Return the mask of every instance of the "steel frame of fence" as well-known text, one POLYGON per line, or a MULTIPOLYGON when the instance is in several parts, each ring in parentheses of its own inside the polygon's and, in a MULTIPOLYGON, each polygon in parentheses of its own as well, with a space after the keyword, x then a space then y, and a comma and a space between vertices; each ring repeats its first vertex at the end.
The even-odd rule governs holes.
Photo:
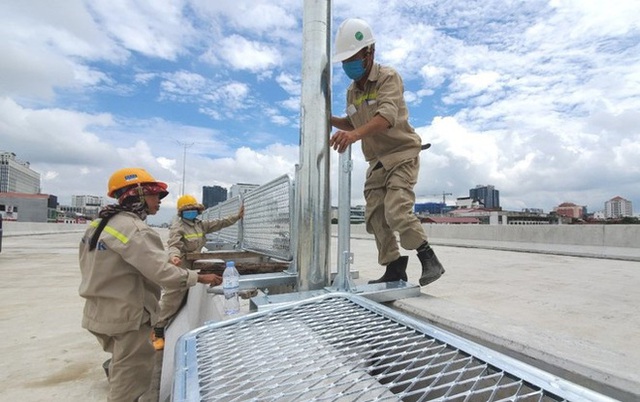
POLYGON ((176 346, 176 368, 172 401, 281 401, 374 401, 393 400, 416 401, 576 401, 612 402, 612 399, 478 344, 359 296, 348 293, 330 293, 270 310, 204 326, 182 336, 176 346))
POLYGON ((245 214, 243 219, 235 224, 206 236, 211 240, 226 244, 234 248, 258 253, 267 256, 286 261, 292 261, 293 257, 291 238, 293 233, 293 184, 291 178, 287 175, 283 175, 259 187, 244 194, 225 201, 204 211, 200 217, 204 220, 222 219, 227 216, 236 214, 242 203, 245 207, 245 214))

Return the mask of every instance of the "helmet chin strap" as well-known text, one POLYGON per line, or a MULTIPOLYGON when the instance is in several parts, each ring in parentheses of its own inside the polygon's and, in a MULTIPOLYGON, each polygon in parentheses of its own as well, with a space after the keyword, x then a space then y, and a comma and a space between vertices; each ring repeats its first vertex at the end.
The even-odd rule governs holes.
POLYGON ((147 205, 144 193, 144 190, 142 185, 138 183, 137 188, 138 195, 141 203, 144 207, 146 212, 150 212, 148 210, 148 205, 147 205))

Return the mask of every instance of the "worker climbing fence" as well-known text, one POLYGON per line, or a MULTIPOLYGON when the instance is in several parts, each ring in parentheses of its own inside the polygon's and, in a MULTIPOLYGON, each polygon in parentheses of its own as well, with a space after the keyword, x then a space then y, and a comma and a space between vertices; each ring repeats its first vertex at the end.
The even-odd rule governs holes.
POLYGON ((293 215, 293 182, 288 175, 283 175, 259 187, 239 196, 234 197, 222 203, 205 210, 202 215, 204 220, 219 219, 236 213, 243 203, 245 207, 245 214, 242 220, 233 225, 208 235, 208 239, 219 244, 242 250, 256 252, 268 256, 287 261, 291 261, 293 257, 291 242, 291 238, 293 215))

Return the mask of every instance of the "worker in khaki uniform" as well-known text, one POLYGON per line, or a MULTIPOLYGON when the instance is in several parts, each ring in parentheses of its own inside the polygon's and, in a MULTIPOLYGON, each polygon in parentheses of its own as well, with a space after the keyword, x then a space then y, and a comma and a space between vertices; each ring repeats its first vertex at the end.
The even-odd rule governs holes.
POLYGON ((79 262, 81 273, 80 296, 86 299, 83 313, 82 326, 94 334, 105 351, 113 354, 108 368, 109 378, 108 401, 135 401, 150 388, 155 353, 149 335, 157 317, 161 286, 185 289, 198 283, 219 285, 222 277, 213 274, 203 275, 181 269, 167 261, 167 255, 159 235, 144 222, 147 215, 153 215, 159 210, 160 200, 168 194, 166 184, 156 180, 142 168, 126 168, 117 171, 111 176, 108 186, 108 196, 118 199, 118 204, 110 205, 100 211, 99 218, 91 223, 82 238, 79 248, 79 262))
MULTIPOLYGON (((204 206, 197 202, 196 198, 191 195, 183 195, 177 200, 177 218, 171 225, 168 243, 169 251, 169 261, 173 264, 188 270, 193 269, 193 262, 186 258, 187 253, 199 252, 207 241, 205 235, 233 225, 244 216, 244 206, 240 207, 238 214, 215 220, 201 220, 197 218, 204 210, 204 206)), ((164 329, 183 305, 187 295, 187 288, 164 288, 161 297, 159 319, 154 328, 153 339, 153 344, 156 350, 164 350, 164 329)))
POLYGON ((364 157, 369 164, 364 187, 365 205, 365 222, 368 233, 374 234, 378 251, 378 263, 387 267, 382 277, 369 283, 374 283, 407 280, 406 270, 408 257, 401 256, 395 235, 399 232, 400 244, 406 250, 416 250, 422 269, 419 281, 422 287, 436 280, 444 273, 444 268, 429 245, 426 235, 419 220, 414 214, 415 194, 413 190, 418 178, 421 139, 408 121, 408 111, 403 95, 404 90, 401 76, 393 69, 374 62, 375 40, 368 24, 361 19, 346 19, 337 31, 334 60, 340 61, 347 76, 353 81, 347 91, 347 117, 331 116, 331 124, 338 129, 329 140, 330 145, 341 154, 352 144, 360 139, 364 157))

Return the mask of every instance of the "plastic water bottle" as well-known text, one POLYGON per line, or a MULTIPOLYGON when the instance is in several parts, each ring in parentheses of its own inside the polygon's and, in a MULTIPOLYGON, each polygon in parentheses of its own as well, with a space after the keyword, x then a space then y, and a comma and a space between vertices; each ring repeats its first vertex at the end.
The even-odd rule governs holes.
POLYGON ((226 262, 226 267, 223 273, 224 308, 224 313, 227 315, 237 314, 240 310, 238 293, 239 289, 239 281, 240 275, 235 266, 234 260, 226 262))

